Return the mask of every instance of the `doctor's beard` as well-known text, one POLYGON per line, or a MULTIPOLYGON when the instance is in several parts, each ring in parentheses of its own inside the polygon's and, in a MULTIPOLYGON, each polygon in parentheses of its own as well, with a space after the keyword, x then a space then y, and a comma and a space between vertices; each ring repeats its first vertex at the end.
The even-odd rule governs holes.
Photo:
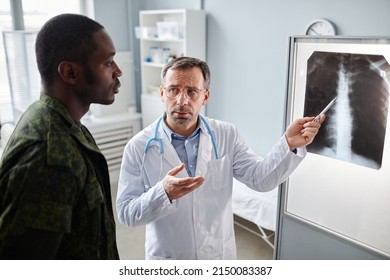
POLYGON ((186 125, 191 124, 194 120, 194 115, 191 109, 183 106, 179 106, 170 110, 168 116, 172 122, 176 125, 186 125), (186 114, 186 116, 175 117, 174 114, 186 114))

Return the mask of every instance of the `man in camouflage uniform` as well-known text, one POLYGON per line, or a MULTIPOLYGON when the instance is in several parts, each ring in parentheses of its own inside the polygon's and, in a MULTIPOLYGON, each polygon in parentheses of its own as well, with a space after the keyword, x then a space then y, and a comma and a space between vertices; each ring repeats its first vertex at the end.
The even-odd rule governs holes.
POLYGON ((118 259, 115 226, 111 200, 109 175, 106 161, 88 130, 80 123, 80 119, 89 109, 90 103, 111 104, 119 90, 120 84, 118 78, 123 74, 114 61, 115 48, 108 34, 100 24, 86 17, 80 15, 64 14, 51 19, 42 28, 37 37, 36 48, 38 67, 41 75, 43 92, 40 99, 29 107, 18 123, 4 151, 0 167, 0 259, 118 259))

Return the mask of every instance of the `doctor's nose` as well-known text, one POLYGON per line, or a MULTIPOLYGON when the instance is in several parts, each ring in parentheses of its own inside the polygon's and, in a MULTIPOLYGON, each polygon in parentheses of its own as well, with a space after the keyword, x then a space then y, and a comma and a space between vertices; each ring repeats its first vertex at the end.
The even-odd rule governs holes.
POLYGON ((183 105, 187 105, 188 103, 189 97, 184 92, 180 92, 180 94, 178 95, 176 99, 176 103, 181 106, 183 105))

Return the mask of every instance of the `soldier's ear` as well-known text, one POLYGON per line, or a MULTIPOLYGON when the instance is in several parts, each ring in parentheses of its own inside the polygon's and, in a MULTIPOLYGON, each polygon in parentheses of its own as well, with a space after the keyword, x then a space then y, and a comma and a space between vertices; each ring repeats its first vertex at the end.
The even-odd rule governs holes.
POLYGON ((66 61, 62 61, 58 66, 58 73, 62 80, 66 83, 74 85, 76 83, 81 72, 81 68, 77 63, 66 61))

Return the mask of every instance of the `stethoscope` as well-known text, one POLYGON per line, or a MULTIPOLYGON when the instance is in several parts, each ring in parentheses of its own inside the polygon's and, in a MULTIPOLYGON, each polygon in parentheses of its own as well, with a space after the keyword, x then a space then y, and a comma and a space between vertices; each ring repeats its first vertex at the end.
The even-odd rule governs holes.
MULTIPOLYGON (((163 114, 157 121, 154 131, 153 135, 146 143, 144 147, 144 154, 142 159, 141 170, 141 180, 143 180, 144 166, 145 158, 148 151, 152 146, 153 142, 157 142, 158 144, 159 151, 160 155, 160 171, 158 179, 158 182, 161 178, 162 169, 162 156, 164 152, 164 150, 162 138, 158 138, 158 131, 164 116, 163 114)), ((205 126, 209 135, 211 139, 215 156, 216 159, 219 159, 219 157, 215 138, 213 133, 209 125, 203 116, 199 115, 200 119, 205 126)), ((148 185, 144 185, 146 190, 150 188, 148 185)))

